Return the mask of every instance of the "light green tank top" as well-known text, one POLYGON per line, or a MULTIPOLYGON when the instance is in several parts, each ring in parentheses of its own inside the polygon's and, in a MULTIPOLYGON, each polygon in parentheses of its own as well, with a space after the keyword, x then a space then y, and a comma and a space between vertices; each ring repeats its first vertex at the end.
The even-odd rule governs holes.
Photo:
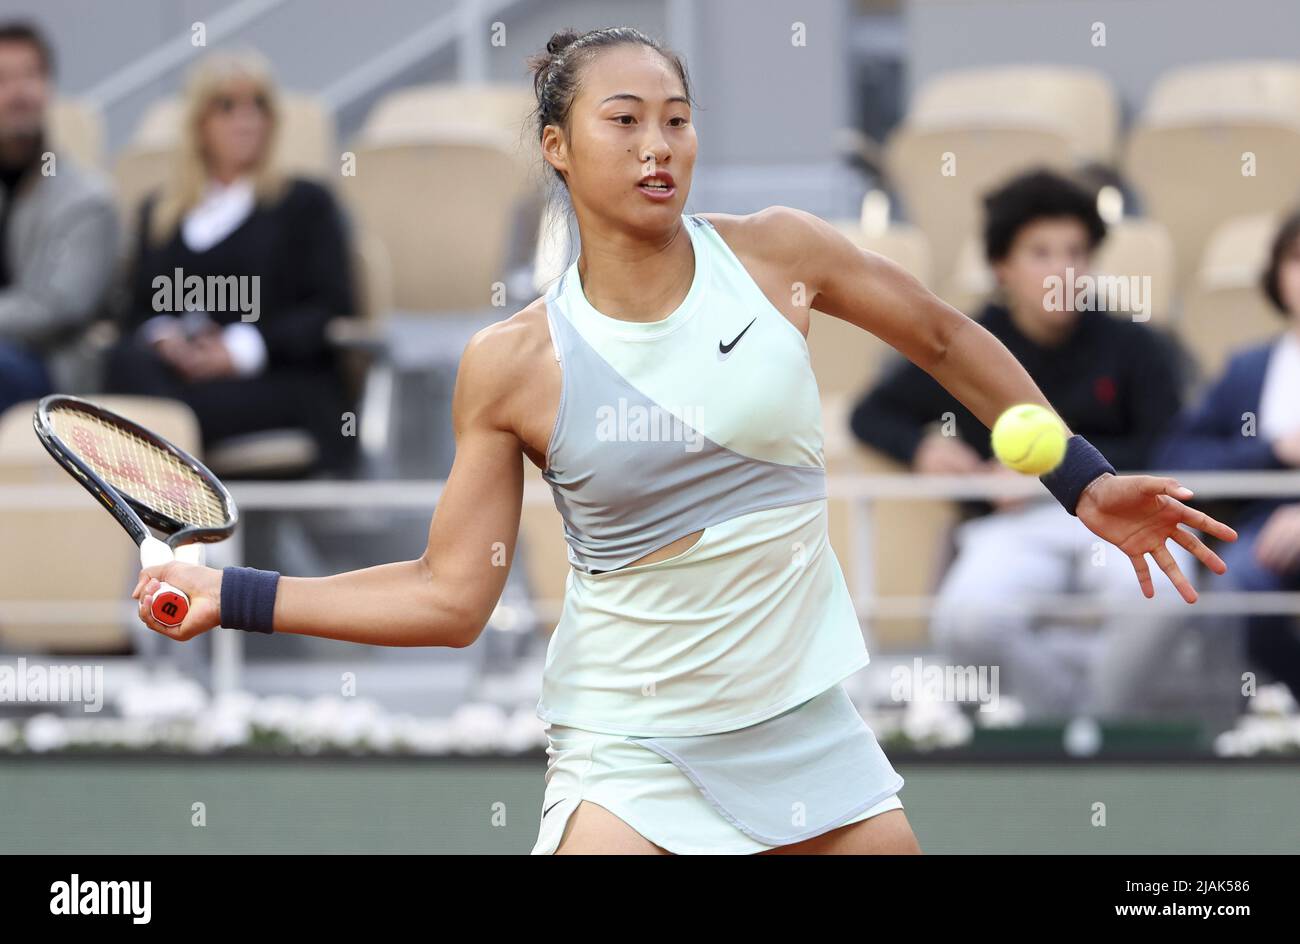
POLYGON ((586 301, 575 262, 546 295, 547 316, 564 384, 544 474, 563 518, 571 568, 560 622, 549 643, 538 715, 545 721, 612 734, 658 736, 716 733, 753 724, 807 701, 867 664, 868 656, 841 569, 829 544, 819 396, 804 337, 766 297, 712 225, 698 216, 682 216, 695 252, 695 278, 681 306, 659 322, 632 323, 604 316, 586 301), (628 567, 627 563, 703 528, 697 543, 667 560, 628 567))

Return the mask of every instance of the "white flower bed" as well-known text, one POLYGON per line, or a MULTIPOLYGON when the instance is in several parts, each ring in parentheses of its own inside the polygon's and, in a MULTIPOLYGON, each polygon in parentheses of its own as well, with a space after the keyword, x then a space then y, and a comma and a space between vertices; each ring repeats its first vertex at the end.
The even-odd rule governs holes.
POLYGON ((24 721, 0 720, 0 750, 42 753, 79 750, 155 750, 208 753, 231 749, 259 749, 274 753, 309 754, 340 751, 362 754, 407 754, 430 755, 515 753, 542 748, 547 743, 542 723, 528 706, 509 713, 494 704, 466 704, 448 718, 424 718, 390 713, 371 700, 323 696, 310 700, 281 696, 261 698, 244 692, 211 697, 195 682, 179 679, 128 690, 117 700, 118 716, 63 716, 45 712, 24 721))
POLYGON ((1214 747, 1216 755, 1228 757, 1243 757, 1269 753, 1288 754, 1300 752, 1300 714, 1295 701, 1284 684, 1261 687, 1255 697, 1250 700, 1250 712, 1239 719, 1235 728, 1217 736, 1214 747))

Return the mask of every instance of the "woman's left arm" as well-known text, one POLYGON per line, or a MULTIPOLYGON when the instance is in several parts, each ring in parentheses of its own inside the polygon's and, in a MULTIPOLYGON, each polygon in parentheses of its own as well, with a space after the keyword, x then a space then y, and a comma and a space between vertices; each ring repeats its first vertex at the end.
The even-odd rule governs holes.
MULTIPOLYGON (((990 429, 1004 410, 1018 403, 1034 403, 1053 408, 1024 368, 998 339, 976 322, 937 298, 915 278, 884 256, 858 248, 832 225, 807 212, 783 207, 768 209, 767 233, 773 248, 792 260, 795 281, 802 283, 811 308, 855 325, 883 339, 932 376, 990 429)), ((1217 574, 1227 572, 1222 560, 1182 524, 1226 540, 1236 540, 1234 530, 1180 502, 1193 494, 1171 477, 1101 474, 1086 487, 1072 510, 1090 530, 1119 548, 1130 558, 1145 596, 1155 595, 1144 554, 1150 554, 1189 604, 1197 595, 1164 544, 1173 538, 1217 574)))

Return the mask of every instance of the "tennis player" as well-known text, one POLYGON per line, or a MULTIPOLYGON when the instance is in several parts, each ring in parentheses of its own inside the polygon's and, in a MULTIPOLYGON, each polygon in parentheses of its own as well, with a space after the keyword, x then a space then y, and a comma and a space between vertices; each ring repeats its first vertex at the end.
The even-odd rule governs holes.
MULTIPOLYGON (((747 216, 683 213, 698 152, 687 73, 680 59, 634 28, 556 33, 533 65, 540 151, 568 192, 581 236, 581 255, 541 299, 474 336, 462 356, 452 407, 457 452, 421 558, 322 578, 293 578, 251 568, 208 569, 176 562, 143 570, 135 593, 148 626, 180 640, 219 626, 395 646, 468 646, 479 636, 503 588, 520 521, 525 456, 541 469, 563 518, 571 566, 561 620, 549 644, 538 715, 547 725, 549 762, 536 852, 805 853, 907 853, 920 851, 897 795, 902 783, 840 684, 869 660, 844 578, 827 539, 826 480, 818 393, 805 340, 813 308, 874 333, 933 375, 988 426, 1011 404, 1047 401, 1002 344, 889 261, 858 249, 824 220, 778 206, 747 216), (190 593, 192 608, 181 626, 169 630, 148 616, 148 599, 160 578, 190 593)), ((1165 546, 1172 538, 1218 574, 1227 568, 1184 524, 1229 540, 1234 531, 1181 502, 1192 494, 1171 477, 1120 475, 1082 437, 1072 436, 1064 463, 1043 481, 1068 510, 1130 558, 1145 596, 1153 596, 1148 554, 1189 603, 1197 597, 1165 546)))

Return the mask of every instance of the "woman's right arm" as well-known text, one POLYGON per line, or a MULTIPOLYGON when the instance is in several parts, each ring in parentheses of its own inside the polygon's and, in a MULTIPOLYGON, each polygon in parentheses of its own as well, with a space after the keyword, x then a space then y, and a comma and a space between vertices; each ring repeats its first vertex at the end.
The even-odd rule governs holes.
MULTIPOLYGON (((476 333, 462 356, 453 397, 453 425, 456 441, 455 461, 433 517, 426 549, 419 558, 319 578, 281 577, 278 582, 272 621, 274 631, 385 646, 467 646, 477 638, 498 602, 513 558, 522 505, 523 457, 521 443, 505 418, 510 378, 519 376, 517 334, 495 325, 476 333)), ((176 639, 189 639, 220 624, 221 570, 173 562, 144 569, 132 596, 140 598, 140 617, 150 628, 176 639), (149 600, 158 580, 166 581, 190 594, 191 609, 182 625, 168 629, 149 615, 149 600)))

